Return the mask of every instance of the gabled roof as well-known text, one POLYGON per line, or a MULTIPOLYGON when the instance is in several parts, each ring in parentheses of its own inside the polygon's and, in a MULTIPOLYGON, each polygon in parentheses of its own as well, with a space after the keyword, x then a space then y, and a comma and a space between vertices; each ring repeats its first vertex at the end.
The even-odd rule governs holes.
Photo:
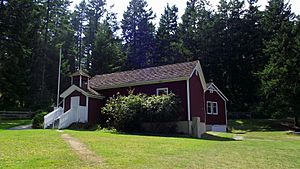
POLYGON ((199 61, 193 61, 189 62, 167 65, 147 68, 128 71, 118 72, 109 74, 97 75, 93 77, 90 81, 90 87, 96 90, 110 89, 115 88, 141 85, 161 83, 168 82, 185 80, 189 79, 194 71, 196 70, 200 71, 201 80, 206 89, 206 85, 199 61))
POLYGON ((88 97, 102 99, 100 98, 104 98, 105 97, 101 95, 97 92, 92 89, 83 89, 75 85, 73 85, 71 86, 60 95, 60 97, 65 98, 71 94, 72 92, 77 91, 88 97))
POLYGON ((211 90, 216 91, 223 100, 228 101, 227 97, 220 91, 214 83, 211 82, 207 84, 207 90, 211 90))
POLYGON ((78 75, 88 77, 90 78, 90 77, 87 73, 82 70, 79 70, 75 72, 70 75, 70 77, 76 76, 80 76, 78 75))

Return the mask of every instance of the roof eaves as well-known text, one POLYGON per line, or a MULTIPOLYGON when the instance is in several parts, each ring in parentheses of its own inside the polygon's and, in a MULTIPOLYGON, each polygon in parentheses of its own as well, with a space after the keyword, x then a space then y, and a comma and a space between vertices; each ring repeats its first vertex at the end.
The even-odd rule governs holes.
POLYGON ((87 92, 75 85, 73 85, 71 86, 61 94, 60 93, 60 97, 64 98, 68 96, 69 96, 69 94, 76 90, 77 91, 88 97, 101 99, 105 97, 101 95, 92 94, 87 92))
POLYGON ((211 82, 207 89, 211 86, 213 86, 216 90, 219 95, 226 101, 229 101, 227 97, 221 92, 215 84, 211 82))
POLYGON ((95 90, 99 90, 112 89, 126 87, 139 86, 144 85, 148 85, 162 83, 173 82, 187 80, 190 78, 188 77, 180 77, 178 78, 170 79, 166 79, 155 81, 146 81, 142 82, 128 83, 121 84, 115 85, 109 85, 93 88, 95 90))

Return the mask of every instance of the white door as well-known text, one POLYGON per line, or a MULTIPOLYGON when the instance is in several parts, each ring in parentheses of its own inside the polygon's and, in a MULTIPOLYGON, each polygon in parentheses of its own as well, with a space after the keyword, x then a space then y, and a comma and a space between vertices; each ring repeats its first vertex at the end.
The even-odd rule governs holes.
POLYGON ((77 110, 79 106, 80 98, 81 97, 77 96, 75 97, 71 97, 71 109, 77 110))

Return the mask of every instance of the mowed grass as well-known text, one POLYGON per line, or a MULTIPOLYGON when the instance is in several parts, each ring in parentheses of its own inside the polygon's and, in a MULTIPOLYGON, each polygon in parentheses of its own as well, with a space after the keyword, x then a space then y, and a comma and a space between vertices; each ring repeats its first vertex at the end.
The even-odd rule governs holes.
MULTIPOLYGON (((247 168, 266 169, 270 168, 274 169, 279 168, 300 168, 300 136, 291 134, 286 131, 282 131, 266 129, 261 130, 258 128, 266 128, 255 125, 258 129, 250 129, 255 127, 248 125, 247 129, 244 124, 250 124, 249 121, 242 120, 238 121, 231 121, 232 129, 233 133, 224 133, 208 132, 203 139, 184 138, 176 137, 152 136, 123 134, 100 131, 83 131, 65 130, 64 133, 67 133, 85 143, 89 149, 93 151, 104 160, 104 164, 96 167, 99 168, 148 168, 173 168, 247 168), (241 141, 233 141, 232 137, 241 136, 245 139, 241 141)), ((60 137, 61 133, 54 130, 30 130, 16 131, 0 130, 0 168, 96 168, 86 162, 81 160, 65 141, 60 137)))
POLYGON ((0 168, 81 168, 86 165, 84 162, 80 161, 71 149, 63 140, 58 132, 53 130, 18 130, 20 131, 12 130, 2 130, 0 133, 0 168))
MULTIPOLYGON (((71 135, 78 138, 105 160, 109 168, 265 168, 300 168, 300 136, 290 135, 285 132, 259 132, 242 134, 245 140, 241 141, 228 141, 229 139, 217 139, 226 141, 207 140, 199 139, 150 136, 146 136, 119 134, 100 132, 96 132, 66 131, 71 135)), ((216 138, 230 138, 235 134, 217 133, 209 132, 216 138)))

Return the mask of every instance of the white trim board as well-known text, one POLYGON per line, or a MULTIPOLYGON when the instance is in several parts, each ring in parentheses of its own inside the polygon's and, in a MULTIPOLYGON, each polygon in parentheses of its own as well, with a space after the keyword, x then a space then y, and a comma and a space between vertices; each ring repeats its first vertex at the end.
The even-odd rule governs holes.
POLYGON ((60 97, 65 98, 70 95, 70 94, 76 90, 77 91, 81 93, 87 97, 102 99, 105 97, 100 95, 99 96, 88 93, 82 89, 75 85, 73 85, 71 86, 60 95, 60 97))
POLYGON ((188 117, 188 121, 192 120, 191 119, 191 115, 190 104, 190 89, 189 80, 190 79, 186 80, 187 90, 187 107, 188 117))
POLYGON ((206 91, 211 90, 216 91, 221 98, 225 101, 228 101, 227 97, 220 91, 214 83, 210 83, 209 86, 208 86, 206 91))
POLYGON ((157 88, 156 91, 156 95, 159 95, 159 91, 162 91, 160 90, 166 91, 167 95, 169 92, 169 91, 167 87, 163 88, 157 88))
POLYGON ((193 75, 196 70, 200 79, 200 81, 204 91, 208 90, 207 89, 207 86, 203 72, 201 66, 199 59, 198 62, 195 67, 190 76, 189 79, 193 76, 193 75))
POLYGON ((218 108, 219 110, 218 106, 218 102, 214 101, 206 101, 206 114, 211 115, 218 115, 219 111, 218 108), (209 107, 208 106, 209 102, 211 104, 210 111, 210 113, 208 113, 209 107), (216 108, 216 112, 214 114, 213 109, 215 103, 216 108))

